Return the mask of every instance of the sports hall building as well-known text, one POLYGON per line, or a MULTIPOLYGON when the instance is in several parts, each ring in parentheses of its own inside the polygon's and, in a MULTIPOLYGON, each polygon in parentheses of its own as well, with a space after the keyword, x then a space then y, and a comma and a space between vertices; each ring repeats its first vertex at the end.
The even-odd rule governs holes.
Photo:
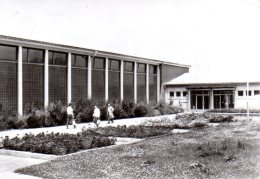
POLYGON ((161 97, 163 92, 162 88, 163 84, 189 71, 189 66, 156 60, 125 55, 102 51, 44 42, 5 36, 0 36, 0 104, 2 109, 9 110, 14 110, 23 115, 23 110, 26 104, 32 104, 39 108, 44 108, 51 102, 61 101, 65 104, 83 99, 104 100, 108 101, 115 100, 129 100, 135 102, 154 103, 158 102, 161 97))

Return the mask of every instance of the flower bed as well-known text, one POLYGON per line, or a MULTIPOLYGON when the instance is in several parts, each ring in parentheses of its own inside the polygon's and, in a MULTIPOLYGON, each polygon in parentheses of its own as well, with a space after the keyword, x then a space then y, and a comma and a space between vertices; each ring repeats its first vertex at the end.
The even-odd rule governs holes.
POLYGON ((26 134, 24 137, 20 138, 17 137, 10 139, 8 137, 3 140, 4 148, 13 150, 26 151, 48 154, 62 155, 76 152, 80 150, 83 150, 107 146, 115 144, 115 139, 113 138, 104 137, 100 136, 88 135, 84 133, 79 133, 75 135, 71 134, 66 134, 54 133, 48 134, 40 133, 36 135, 30 134, 26 134))
POLYGON ((169 134, 170 132, 174 127, 172 126, 128 126, 130 127, 122 126, 118 126, 116 127, 110 126, 102 128, 93 128, 85 130, 83 132, 84 135, 107 136, 106 137, 110 136, 113 137, 122 137, 139 138, 143 138, 161 135, 165 134, 169 134))

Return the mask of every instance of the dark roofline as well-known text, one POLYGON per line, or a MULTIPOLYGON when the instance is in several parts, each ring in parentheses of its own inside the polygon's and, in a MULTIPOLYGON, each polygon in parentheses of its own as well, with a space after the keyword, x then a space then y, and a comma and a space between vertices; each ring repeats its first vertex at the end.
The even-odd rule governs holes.
POLYGON ((156 64, 165 64, 169 65, 182 67, 186 68, 190 68, 190 65, 179 64, 177 63, 168 62, 152 59, 134 56, 121 54, 117 53, 104 51, 100 50, 84 48, 75 46, 65 45, 61 44, 53 43, 42 41, 34 40, 22 38, 0 35, 0 40, 4 40, 9 41, 7 40, 14 41, 15 41, 33 44, 38 45, 48 46, 52 47, 68 49, 79 51, 86 52, 91 54, 108 56, 111 58, 119 58, 121 57, 125 59, 137 60, 153 62, 156 64))

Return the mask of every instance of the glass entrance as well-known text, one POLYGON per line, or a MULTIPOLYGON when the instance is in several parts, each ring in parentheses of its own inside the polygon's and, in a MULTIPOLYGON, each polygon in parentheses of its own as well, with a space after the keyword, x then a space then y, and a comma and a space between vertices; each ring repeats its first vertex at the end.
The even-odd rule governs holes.
POLYGON ((234 108, 234 91, 230 90, 214 90, 213 92, 214 98, 213 96, 214 102, 214 109, 223 109, 234 108))
POLYGON ((209 91, 207 90, 198 90, 194 91, 191 91, 191 109, 198 110, 202 110, 209 109, 210 99, 209 95, 209 91))

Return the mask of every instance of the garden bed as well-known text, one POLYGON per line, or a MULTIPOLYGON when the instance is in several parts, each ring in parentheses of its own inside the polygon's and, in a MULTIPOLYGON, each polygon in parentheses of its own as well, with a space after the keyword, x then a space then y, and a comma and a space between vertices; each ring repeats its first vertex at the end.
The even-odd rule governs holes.
POLYGON ((76 135, 72 134, 65 134, 55 133, 47 134, 42 133, 35 135, 31 134, 27 134, 21 138, 16 137, 11 139, 7 137, 3 140, 4 149, 8 149, 22 151, 27 151, 46 154, 62 155, 76 152, 82 150, 90 149, 113 145, 115 144, 115 139, 113 138, 104 137, 91 135, 87 135, 80 133, 76 135))

